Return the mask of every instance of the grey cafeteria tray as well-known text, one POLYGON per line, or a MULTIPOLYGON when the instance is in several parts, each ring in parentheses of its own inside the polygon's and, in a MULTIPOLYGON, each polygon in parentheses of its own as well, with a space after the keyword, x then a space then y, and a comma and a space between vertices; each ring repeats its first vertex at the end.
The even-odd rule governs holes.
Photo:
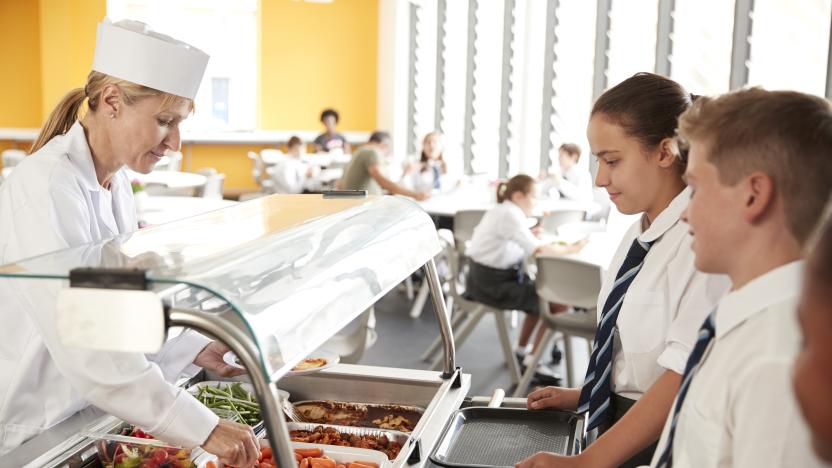
POLYGON ((584 434, 584 417, 571 412, 553 411, 532 411, 520 409, 477 407, 470 407, 457 411, 452 415, 430 457, 434 464, 447 467, 514 467, 516 463, 540 451, 544 451, 567 455, 580 453, 584 434))

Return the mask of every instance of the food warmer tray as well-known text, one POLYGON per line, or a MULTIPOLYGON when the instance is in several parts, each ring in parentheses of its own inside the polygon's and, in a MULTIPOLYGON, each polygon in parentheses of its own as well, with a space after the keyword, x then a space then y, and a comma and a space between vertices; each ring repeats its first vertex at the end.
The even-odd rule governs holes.
POLYGON ((567 455, 572 455, 580 452, 584 425, 583 417, 571 412, 556 411, 532 411, 516 408, 470 407, 456 411, 448 422, 440 439, 430 456, 430 461, 437 465, 448 467, 513 467, 518 462, 538 452, 543 451, 567 455))

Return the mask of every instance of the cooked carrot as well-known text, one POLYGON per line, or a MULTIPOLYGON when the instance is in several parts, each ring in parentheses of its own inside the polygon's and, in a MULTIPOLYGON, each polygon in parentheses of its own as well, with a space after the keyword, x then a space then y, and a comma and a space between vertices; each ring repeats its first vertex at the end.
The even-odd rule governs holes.
POLYGON ((339 464, 335 467, 338 468, 347 468, 346 465, 342 464, 339 464))
POLYGON ((323 450, 319 448, 295 448, 294 451, 298 454, 305 458, 311 457, 316 458, 323 456, 323 450))
POLYGON ((300 462, 299 467, 300 468, 309 468, 309 458, 305 458, 300 462))
POLYGON ((330 459, 318 458, 310 458, 310 468, 336 468, 336 464, 334 460, 330 459))
POLYGON ((273 456, 272 448, 268 446, 260 448, 260 453, 262 457, 262 459, 269 458, 273 456))
POLYGON ((217 468, 217 466, 215 462, 213 461, 208 461, 205 466, 205 468, 217 468))

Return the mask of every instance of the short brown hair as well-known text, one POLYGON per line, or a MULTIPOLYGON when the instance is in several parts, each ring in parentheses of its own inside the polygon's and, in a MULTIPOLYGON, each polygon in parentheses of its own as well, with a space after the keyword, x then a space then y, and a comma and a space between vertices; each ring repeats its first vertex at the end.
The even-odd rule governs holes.
POLYGON ((802 244, 808 240, 829 197, 832 183, 832 107, 825 99, 793 91, 768 91, 758 88, 751 88, 712 98, 704 97, 696 101, 693 106, 680 117, 679 134, 683 141, 695 140, 709 145, 709 161, 718 168, 720 182, 726 185, 734 185, 743 177, 756 170, 766 173, 774 182, 777 192, 784 202, 787 227, 794 237, 802 244))
POLYGON ((514 176, 507 181, 500 182, 497 188, 497 200, 499 204, 506 200, 510 200, 514 193, 521 193, 526 194, 530 193, 533 189, 535 182, 533 177, 523 174, 519 174, 514 176))
POLYGON ((559 151, 563 151, 569 155, 574 156, 579 159, 581 154, 581 150, 580 146, 574 143, 564 143, 559 147, 559 151))
POLYGON ((296 136, 291 136, 287 143, 288 148, 292 148, 292 147, 301 145, 303 143, 300 137, 296 136))

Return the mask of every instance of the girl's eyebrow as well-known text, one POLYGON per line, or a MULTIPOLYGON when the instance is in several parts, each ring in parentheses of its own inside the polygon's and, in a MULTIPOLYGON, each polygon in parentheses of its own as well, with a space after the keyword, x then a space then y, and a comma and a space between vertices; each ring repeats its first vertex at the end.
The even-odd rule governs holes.
POLYGON ((595 158, 600 158, 604 157, 613 153, 618 153, 618 150, 603 150, 594 154, 595 158))

